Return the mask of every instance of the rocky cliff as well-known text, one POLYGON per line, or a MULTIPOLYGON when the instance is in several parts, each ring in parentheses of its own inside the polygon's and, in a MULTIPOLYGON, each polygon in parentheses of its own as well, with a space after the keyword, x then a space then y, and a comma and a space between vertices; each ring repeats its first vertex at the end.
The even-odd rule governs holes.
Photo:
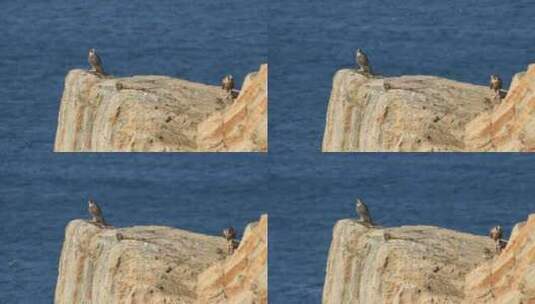
POLYGON ((218 262, 202 273, 199 277, 197 291, 199 295, 198 304, 214 304, 218 303, 227 304, 245 304, 250 303, 263 304, 267 304, 268 295, 267 290, 268 268, 267 270, 268 230, 268 225, 267 216, 263 215, 258 223, 250 224, 246 229, 240 246, 234 254, 225 260, 218 262))
POLYGON ((73 70, 68 73, 60 108, 54 150, 59 152, 153 152, 202 151, 265 151, 267 147, 267 81, 257 80, 263 77, 267 78, 267 66, 263 65, 260 72, 249 74, 237 99, 233 100, 219 87, 161 76, 138 76, 122 78, 99 77, 93 73, 83 70, 73 70), (218 138, 199 126, 206 120, 212 120, 221 113, 225 113, 225 120, 220 121, 225 124, 224 137, 219 141, 225 143, 208 145, 206 137, 218 138))
POLYGON ((491 111, 487 112, 481 114, 467 125, 466 129, 468 149, 474 151, 494 151, 535 152, 535 64, 531 64, 526 72, 519 73, 515 75, 512 82, 507 96, 502 103, 491 111))
POLYGON ((489 303, 526 304, 535 303, 535 239, 533 233, 535 230, 535 214, 532 214, 527 221, 516 225, 510 237, 508 245, 504 251, 497 257, 484 263, 470 273, 466 278, 466 295, 465 304, 478 303, 489 303))
POLYGON ((507 249, 500 255, 496 255, 493 241, 485 236, 478 236, 430 226, 407 226, 392 228, 367 227, 354 220, 341 220, 335 226, 328 259, 323 294, 323 303, 353 303, 394 303, 398 304, 439 303, 480 303, 484 304, 515 303, 530 303, 535 300, 535 241, 530 234, 535 226, 535 216, 531 216, 527 224, 519 224, 512 235, 507 249))
POLYGON ((268 127, 267 117, 268 103, 267 85, 268 79, 268 65, 262 65, 257 73, 249 74, 246 78, 242 87, 240 94, 234 103, 227 107, 216 112, 199 124, 198 129, 199 138, 198 141, 199 149, 207 151, 219 151, 242 152, 252 151, 257 152, 266 152, 268 145, 267 141, 268 127))
MULTIPOLYGON (((55 294, 55 303, 90 303, 95 304, 132 303, 197 303, 204 295, 199 293, 199 285, 213 277, 203 273, 212 267, 236 259, 226 253, 226 241, 221 237, 208 236, 168 227, 146 226, 123 228, 101 228, 82 220, 74 220, 68 224, 59 264, 59 274, 55 294), (203 281, 198 281, 202 275, 203 281)), ((233 292, 237 294, 256 293, 260 290, 267 290, 266 281, 255 281, 254 278, 261 277, 263 269, 257 264, 248 265, 236 270, 235 274, 257 284, 255 288, 250 285, 235 286, 233 292)), ((260 224, 252 224, 245 235, 238 251, 244 260, 256 260, 259 254, 257 248, 262 246, 256 233, 260 224)), ((211 303, 227 303, 215 301, 211 303)))
POLYGON ((495 98, 488 87, 459 82, 431 76, 369 77, 350 69, 340 70, 335 74, 327 115, 322 147, 323 152, 397 152, 464 151, 517 151, 521 145, 524 151, 535 142, 535 123, 533 89, 533 74, 535 69, 530 68, 528 72, 517 76, 507 98, 501 102, 495 98))

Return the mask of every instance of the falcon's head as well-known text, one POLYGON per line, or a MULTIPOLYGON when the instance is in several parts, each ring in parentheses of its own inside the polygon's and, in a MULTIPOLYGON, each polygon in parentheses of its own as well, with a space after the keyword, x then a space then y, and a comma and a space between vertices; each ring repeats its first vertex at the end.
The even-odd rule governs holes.
POLYGON ((95 54, 96 52, 94 48, 90 48, 89 50, 89 54, 95 54))

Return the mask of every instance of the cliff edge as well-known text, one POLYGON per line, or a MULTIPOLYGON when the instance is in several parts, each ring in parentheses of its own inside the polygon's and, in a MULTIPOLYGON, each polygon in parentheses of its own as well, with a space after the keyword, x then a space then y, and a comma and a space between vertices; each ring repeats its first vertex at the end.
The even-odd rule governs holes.
POLYGON ((203 272, 199 277, 197 291, 199 295, 198 304, 245 304, 249 303, 262 304, 267 304, 268 294, 267 284, 268 278, 267 260, 268 256, 268 220, 267 215, 263 215, 259 222, 251 224, 245 230, 244 235, 239 248, 235 251, 233 255, 226 259, 218 262, 203 272))
POLYGON ((247 76, 237 99, 233 100, 219 87, 162 76, 139 76, 119 78, 99 77, 94 73, 78 69, 70 71, 66 77, 64 90, 60 106, 54 151, 59 152, 184 152, 237 151, 267 151, 267 82, 257 81, 264 75, 267 80, 267 66, 263 65, 260 70, 247 76), (219 113, 226 113, 227 124, 225 140, 219 139, 226 144, 214 147, 206 144, 207 131, 199 126, 205 121, 213 119, 219 113), (245 112, 236 109, 247 108, 245 112), (234 124, 230 127, 229 120, 234 124))
POLYGON ((527 72, 517 76, 506 99, 498 101, 488 87, 459 82, 432 76, 368 77, 351 69, 343 69, 336 73, 328 106, 322 149, 325 152, 428 152, 451 151, 508 151, 529 150, 535 142, 535 99, 533 94, 535 69, 531 67, 527 72))
POLYGON ((199 137, 198 141, 199 149, 204 151, 247 152, 267 152, 268 146, 268 123, 267 119, 268 101, 267 85, 268 81, 268 66, 264 63, 258 72, 249 74, 244 81, 240 94, 234 103, 228 107, 221 110, 217 111, 198 125, 198 133, 199 137))
POLYGON ((484 263, 470 273, 466 278, 466 295, 465 304, 476 303, 491 303, 524 304, 535 303, 535 239, 532 234, 535 230, 535 214, 531 214, 526 222, 521 222, 514 227, 507 246, 503 252, 497 257, 484 263))
POLYGON ((535 63, 529 66, 527 71, 516 74, 513 79, 508 94, 502 103, 492 110, 481 114, 467 125, 466 129, 468 150, 477 151, 520 152, 535 152, 535 63))
POLYGON ((327 264, 323 295, 323 303, 387 303, 406 304, 431 303, 480 303, 484 304, 515 303, 530 303, 535 300, 535 268, 534 255, 535 241, 530 235, 529 230, 533 231, 535 224, 535 216, 531 216, 527 224, 519 224, 512 235, 507 249, 498 256, 495 252, 495 245, 489 237, 473 235, 430 226, 405 226, 393 228, 366 227, 355 220, 341 220, 335 226, 327 264))
MULTIPOLYGON (((68 224, 59 264, 59 271, 55 294, 55 303, 90 303, 95 304, 132 303, 197 303, 204 295, 198 292, 199 278, 209 279, 212 277, 203 273, 211 267, 235 258, 227 255, 226 241, 221 237, 209 236, 168 227, 150 226, 140 226, 124 228, 101 228, 82 220, 73 220, 68 224)), ((260 246, 255 236, 259 225, 252 224, 242 239, 242 243, 237 250, 244 258, 255 259, 258 251, 248 251, 250 247, 260 246)), ((237 271, 237 275, 248 278, 252 276, 261 276, 258 266, 247 265, 237 271)), ((251 292, 249 284, 236 287, 235 293, 246 293, 251 292)), ((267 288, 258 281, 258 289, 267 288)), ((213 303, 227 303, 222 301, 213 303)))

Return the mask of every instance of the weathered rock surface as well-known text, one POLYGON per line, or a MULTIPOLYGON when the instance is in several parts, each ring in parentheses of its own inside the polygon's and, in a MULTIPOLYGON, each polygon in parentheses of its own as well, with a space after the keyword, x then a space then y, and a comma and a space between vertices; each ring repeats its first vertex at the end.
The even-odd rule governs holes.
MULTIPOLYGON (((238 150, 255 151, 267 148, 267 126, 261 133, 262 118, 267 125, 267 111, 261 111, 253 107, 262 105, 255 94, 266 93, 266 83, 247 80, 237 101, 232 101, 220 87, 208 85, 162 76, 138 76, 122 78, 102 78, 84 70, 71 70, 66 78, 64 92, 61 102, 54 150, 58 152, 167 152, 190 151, 223 151, 238 150), (199 134, 199 124, 220 112, 230 113, 231 109, 239 108, 238 104, 249 111, 237 111, 240 115, 232 119, 236 126, 227 128, 228 140, 226 145, 212 149, 202 140, 207 134, 199 134), (230 131, 239 128, 240 133, 230 131), (256 89, 255 85, 263 85, 256 89)), ((247 76, 247 79, 255 78, 255 74, 247 76)), ((267 95, 264 94, 265 102, 267 108, 267 95)), ((233 117, 227 113, 227 118, 233 117)), ((267 76, 267 66, 265 72, 267 76)))
POLYGON ((511 84, 508 94, 502 103, 489 112, 482 113, 467 125, 466 129, 468 149, 472 151, 495 151, 504 152, 508 151, 519 152, 535 152, 535 64, 531 64, 526 72, 516 74, 511 84))
POLYGON ((391 152, 468 151, 507 151, 530 150, 535 142, 535 99, 533 94, 535 69, 531 68, 527 73, 516 77, 507 98, 500 104, 488 87, 459 82, 433 76, 367 77, 353 70, 347 69, 338 71, 334 77, 332 93, 329 102, 322 148, 323 152, 391 152))
MULTIPOLYGON (((198 299, 205 295, 198 294, 198 280, 202 273, 212 266, 231 258, 226 255, 226 241, 221 237, 208 236, 168 227, 146 226, 123 228, 101 228, 82 220, 73 220, 67 227, 59 267, 59 274, 55 294, 55 303, 90 303, 95 304, 132 303, 199 303, 198 299)), ((257 275, 256 268, 247 266, 237 271, 237 275, 249 277, 257 275)), ((249 257, 248 251, 240 246, 238 250, 246 258, 256 259, 257 251, 249 257)), ((237 286, 236 293, 254 292, 247 290, 241 290, 251 286, 237 286)), ((244 244, 254 243, 246 234, 243 240, 244 244)))
POLYGON ((409 304, 426 303, 459 303, 464 297, 464 278, 469 271, 484 261, 489 252, 495 249, 491 238, 471 235, 429 226, 410 226, 395 228, 369 228, 353 220, 341 220, 335 225, 328 261, 323 296, 323 304, 364 303, 405 303, 409 304))
POLYGON ((253 73, 248 75, 245 80, 239 95, 235 102, 230 106, 216 112, 199 124, 198 128, 199 140, 199 149, 207 151, 253 152, 266 152, 268 145, 267 141, 268 131, 267 132, 268 124, 267 120, 268 100, 267 88, 268 76, 268 65, 264 64, 257 73, 253 73))
POLYGON ((267 260, 268 240, 267 236, 268 230, 268 222, 267 215, 263 215, 258 223, 250 224, 246 229, 240 246, 234 254, 226 259, 217 263, 202 273, 199 277, 197 290, 199 295, 198 304, 212 304, 221 303, 228 304, 267 303, 268 292, 267 291, 267 260))
POLYGON ((534 303, 535 299, 535 239, 532 235, 535 224, 535 215, 531 215, 527 223, 518 224, 513 231, 507 248, 499 255, 495 254, 494 242, 488 236, 478 236, 430 226, 405 226, 394 228, 367 227, 354 220, 341 220, 335 226, 329 254, 323 293, 323 303, 351 304, 366 303, 394 303, 398 304, 439 303, 457 303, 506 304, 534 303))
POLYGON ((527 221, 517 224, 513 230, 507 247, 501 254, 490 261, 485 262, 466 277, 466 292, 467 296, 464 302, 465 304, 480 303, 486 303, 523 304, 535 303, 535 238, 533 233, 535 230, 535 214, 529 217, 527 221))

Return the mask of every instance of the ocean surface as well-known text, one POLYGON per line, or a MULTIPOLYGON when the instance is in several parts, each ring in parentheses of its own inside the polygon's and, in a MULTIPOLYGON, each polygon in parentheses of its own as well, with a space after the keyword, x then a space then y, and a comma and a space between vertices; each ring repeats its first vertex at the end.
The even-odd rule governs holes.
POLYGON ((499 72, 507 85, 512 75, 535 61, 535 33, 531 20, 535 7, 531 1, 403 1, 212 1, 52 1, 41 2, 19 1, 1 2, 0 21, 3 37, 0 41, 0 110, 0 208, 0 303, 52 303, 65 225, 73 218, 87 217, 86 202, 89 195, 100 202, 109 221, 116 226, 153 224, 166 225, 208 234, 219 234, 222 227, 232 223, 240 230, 263 213, 270 213, 269 256, 269 303, 319 303, 333 224, 340 219, 354 216, 354 197, 361 197, 368 203, 372 214, 382 225, 429 224, 485 235, 491 225, 502 224, 508 234, 513 224, 535 211, 535 156, 520 154, 324 154, 319 153, 332 78, 336 70, 353 65, 353 49, 363 47, 377 71, 386 75, 429 74, 487 85, 489 73, 499 72), (95 47, 103 59, 105 69, 114 75, 153 74, 167 75, 208 83, 218 83, 223 74, 232 73, 240 84, 245 75, 269 60, 270 137, 269 154, 52 154, 63 80, 69 69, 86 66, 87 48, 95 47))

